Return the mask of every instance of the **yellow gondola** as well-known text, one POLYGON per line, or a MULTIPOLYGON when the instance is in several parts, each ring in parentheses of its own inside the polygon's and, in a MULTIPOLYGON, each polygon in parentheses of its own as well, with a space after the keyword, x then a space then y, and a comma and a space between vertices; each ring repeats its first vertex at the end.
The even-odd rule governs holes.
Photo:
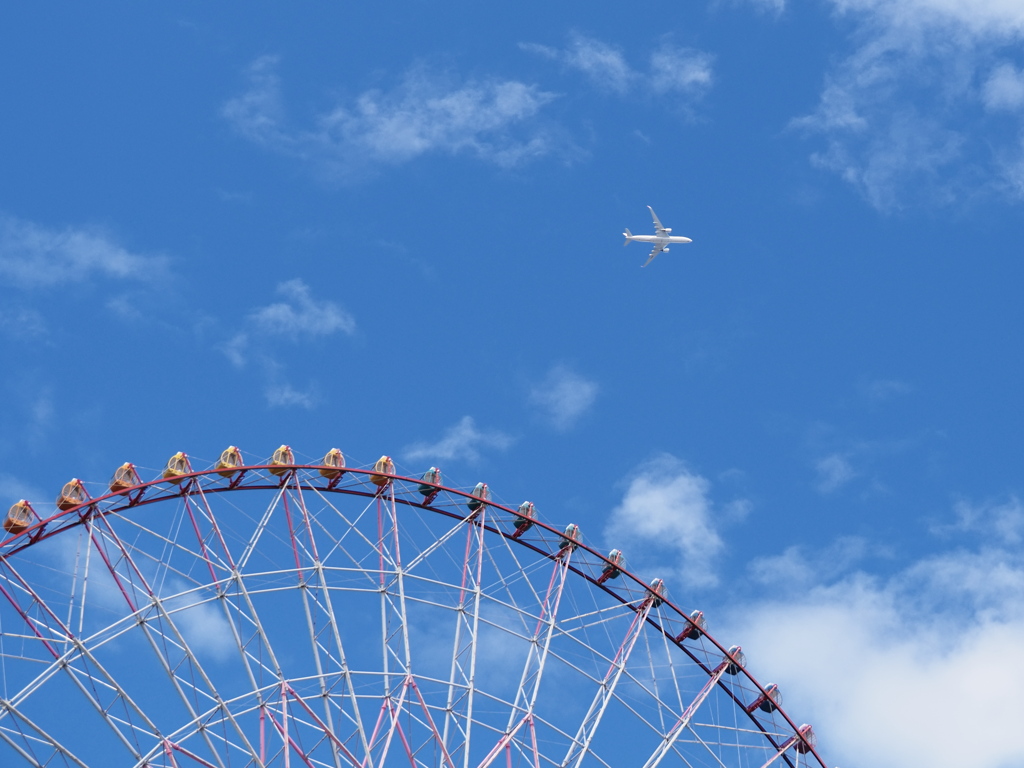
POLYGON ((118 467, 115 471, 109 483, 109 490, 116 493, 124 491, 141 484, 141 480, 132 463, 127 462, 118 467))
POLYGON ((182 452, 177 452, 168 461, 165 468, 162 473, 162 477, 173 484, 177 484, 181 483, 183 479, 183 475, 190 473, 192 470, 187 455, 182 452))
POLYGON ((395 471, 395 467, 391 457, 384 455, 375 464, 373 469, 375 473, 370 476, 371 482, 382 487, 388 484, 392 479, 386 475, 393 475, 395 471))
POLYGON ((25 530, 33 524, 36 518, 34 511, 27 500, 21 500, 10 507, 3 524, 3 529, 9 533, 17 534, 25 530))
POLYGON ((237 472, 237 468, 244 463, 238 447, 230 446, 222 452, 215 466, 219 470, 218 474, 223 477, 230 477, 237 472))
POLYGON ((86 502, 89 498, 88 494, 85 490, 80 480, 74 478, 64 485, 56 501, 57 507, 63 511, 69 510, 86 502))
POLYGON ((273 475, 280 476, 287 472, 289 467, 295 463, 292 449, 286 445, 281 445, 273 454, 270 464, 272 465, 269 470, 273 475))
POLYGON ((344 474, 345 461, 342 452, 336 448, 332 448, 327 452, 322 461, 319 471, 320 475, 331 480, 335 480, 344 474))

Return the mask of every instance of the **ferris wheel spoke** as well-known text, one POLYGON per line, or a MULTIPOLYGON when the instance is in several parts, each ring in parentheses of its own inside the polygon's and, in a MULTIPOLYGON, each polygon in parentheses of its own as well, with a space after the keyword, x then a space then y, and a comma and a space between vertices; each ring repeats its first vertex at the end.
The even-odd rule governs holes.
MULTIPOLYGON (((243 569, 233 557, 225 536, 206 494, 201 494, 204 515, 210 526, 221 549, 221 556, 230 568, 230 574, 223 584, 218 584, 218 595, 226 621, 231 630, 231 636, 253 691, 260 697, 261 679, 266 675, 279 682, 285 678, 263 625, 256 611, 255 603, 246 583, 243 569), (264 651, 271 665, 263 661, 264 651), (247 625, 248 629, 243 638, 243 630, 247 625)), ((275 493, 243 549, 242 557, 247 561, 249 556, 255 549, 256 542, 261 538, 282 496, 280 491, 275 493)), ((196 536, 203 538, 197 527, 196 536)))
POLYGON ((29 606, 22 606, 11 592, 0 582, 0 591, 52 657, 54 666, 65 671, 68 677, 121 743, 137 760, 140 755, 140 740, 149 740, 159 736, 159 730, 134 700, 96 658, 92 651, 63 623, 8 560, 2 560, 0 564, 0 578, 12 585, 17 585, 18 590, 29 597, 29 606), (112 698, 106 703, 100 701, 98 687, 106 688, 112 698), (51 640, 56 640, 70 649, 64 654, 59 653, 51 640), (123 707, 124 718, 115 718, 111 713, 116 706, 123 707), (75 657, 80 658, 85 669, 79 670, 72 663, 75 657), (127 726, 132 737, 125 733, 119 723, 127 726), (138 718, 143 725, 137 724, 133 718, 138 718))
POLYGON ((443 764, 449 768, 456 768, 442 736, 439 731, 422 694, 414 679, 410 675, 408 682, 415 694, 424 716, 425 722, 436 747, 440 751, 443 764))
MULTIPOLYGON (((463 767, 468 768, 470 756, 470 740, 472 721, 472 703, 475 687, 475 669, 481 595, 482 591, 483 540, 484 528, 477 515, 472 515, 463 520, 466 527, 466 540, 461 570, 461 579, 455 611, 456 616, 451 666, 445 711, 446 715, 442 740, 447 750, 454 757, 461 748, 463 767), (462 744, 453 746, 451 741, 457 732, 461 735, 462 744)), ((485 511, 487 507, 481 507, 480 514, 485 511)))
MULTIPOLYGON (((214 701, 252 755, 256 754, 244 730, 224 703, 214 683, 167 607, 167 603, 182 598, 181 594, 162 599, 154 590, 136 563, 130 551, 105 519, 105 530, 103 540, 114 543, 121 560, 131 569, 123 576, 119 576, 113 566, 113 561, 105 551, 100 551, 102 561, 110 570, 111 576, 125 585, 130 584, 133 592, 140 592, 148 598, 148 608, 156 613, 155 619, 140 620, 139 625, 147 640, 156 659, 192 720, 198 717, 196 706, 199 696, 214 701), (186 663, 189 674, 184 675, 176 671, 182 662, 186 663), (174 649, 183 656, 180 661, 170 657, 170 649, 174 649), (201 685, 196 683, 197 676, 201 685)), ((209 729, 202 728, 201 735, 218 766, 223 766, 219 751, 214 744, 209 729)), ((121 591, 127 599, 128 591, 123 585, 121 591)), ((194 608, 203 603, 193 603, 189 608, 194 608)), ((99 548, 99 542, 94 536, 93 540, 99 548)))
POLYGON ((397 698, 391 694, 384 695, 378 723, 370 740, 371 750, 376 752, 376 765, 383 766, 387 764, 388 755, 395 735, 401 727, 399 718, 404 708, 408 686, 401 685, 397 698), (381 726, 386 723, 386 728, 381 734, 381 726))
POLYGON ((379 584, 381 619, 381 633, 385 697, 393 697, 396 689, 402 685, 411 671, 411 656, 405 595, 405 581, 400 548, 400 531, 395 505, 394 486, 392 482, 377 499, 379 584))
POLYGON ((308 538, 312 564, 310 577, 304 580, 300 575, 300 589, 324 710, 324 731, 332 736, 330 740, 336 768, 340 768, 342 758, 355 760, 345 747, 333 736, 335 729, 328 684, 326 678, 325 663, 336 669, 343 681, 364 755, 370 753, 351 675, 324 572, 323 564, 318 551, 314 530, 301 488, 297 483, 296 501, 301 514, 302 528, 308 538), (323 624, 322 629, 317 630, 317 620, 323 624), (330 651, 333 643, 334 652, 330 651))
POLYGON ((732 661, 728 659, 722 661, 712 673, 708 680, 692 702, 683 712, 677 721, 665 735, 660 743, 644 764, 643 768, 656 768, 668 753, 672 751, 677 740, 683 732, 690 728, 690 724, 696 712, 730 667, 732 661))
POLYGON ((568 550, 564 557, 555 559, 547 590, 539 612, 533 633, 529 640, 527 655, 505 733, 477 768, 488 768, 491 764, 509 744, 523 725, 529 724, 533 738, 533 714, 557 620, 558 609, 563 592, 572 550, 568 550))
POLYGON ((234 566, 235 571, 244 571, 262 538, 279 503, 285 492, 285 487, 281 486, 275 493, 271 502, 265 510, 234 566))
POLYGON ((72 764, 81 768, 89 768, 73 752, 40 726, 34 722, 10 702, 0 701, 0 709, 24 727, 0 726, 0 738, 10 746, 30 764, 35 768, 46 768, 57 755, 62 758, 66 764, 72 764), (51 754, 41 760, 36 757, 36 747, 41 745, 49 749, 51 754), (25 732, 26 727, 32 734, 25 732))
POLYGON ((631 624, 577 732, 561 765, 564 768, 573 762, 574 768, 578 767, 590 749, 590 745, 600 725, 605 712, 625 669, 629 658, 655 602, 655 596, 650 594, 638 608, 631 624))
POLYGON ((342 755, 352 768, 361 768, 363 764, 345 745, 337 736, 333 728, 323 721, 319 717, 305 700, 294 691, 291 686, 287 684, 286 688, 289 695, 307 714, 312 721, 322 730, 325 735, 332 743, 337 753, 342 755))
POLYGON ((271 710, 267 708, 267 715, 282 741, 282 749, 285 755, 285 765, 289 764, 288 755, 292 750, 308 768, 315 768, 309 757, 302 749, 289 731, 289 716, 286 696, 286 692, 282 689, 281 700, 281 723, 274 716, 271 710))

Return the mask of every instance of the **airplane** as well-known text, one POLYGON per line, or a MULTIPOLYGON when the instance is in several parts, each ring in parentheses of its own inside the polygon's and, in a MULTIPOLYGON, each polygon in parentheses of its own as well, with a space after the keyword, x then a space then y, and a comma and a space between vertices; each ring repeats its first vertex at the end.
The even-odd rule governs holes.
POLYGON ((656 233, 655 235, 633 235, 627 227, 623 234, 625 238, 624 246, 628 245, 630 241, 652 243, 654 246, 647 260, 641 267, 645 267, 662 251, 669 252, 668 244, 683 244, 692 242, 691 238, 680 236, 671 236, 672 228, 664 228, 651 206, 647 206, 651 213, 656 233))

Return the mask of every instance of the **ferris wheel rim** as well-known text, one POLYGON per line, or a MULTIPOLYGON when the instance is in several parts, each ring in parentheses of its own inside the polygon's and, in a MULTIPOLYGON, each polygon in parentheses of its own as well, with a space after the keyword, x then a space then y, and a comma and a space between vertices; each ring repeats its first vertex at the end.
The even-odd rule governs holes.
MULTIPOLYGON (((228 470, 216 466, 182 473, 171 478, 161 477, 87 499, 81 503, 64 509, 0 540, 0 565, 23 550, 93 519, 179 498, 246 490, 263 491, 288 488, 288 481, 304 471, 315 477, 326 467, 321 464, 237 464, 228 470), (260 472, 268 473, 267 483, 243 484, 244 476, 260 472), (145 492, 164 485, 164 495, 147 497, 145 492), (213 476, 220 479, 203 488, 199 480, 213 476), (126 499, 128 504, 116 505, 118 499, 126 499)), ((532 527, 539 528, 556 538, 562 538, 563 532, 536 517, 529 518, 514 508, 488 498, 484 499, 468 491, 419 478, 370 468, 347 467, 335 468, 343 475, 386 477, 388 481, 374 490, 340 486, 323 476, 324 485, 309 484, 305 489, 366 498, 382 497, 391 489, 390 500, 397 504, 419 509, 456 520, 469 521, 478 515, 479 509, 461 515, 417 500, 415 492, 401 498, 394 494, 395 483, 428 487, 506 513, 514 519, 528 519, 532 527)), ((761 735, 779 752, 778 757, 792 766, 787 751, 794 744, 800 743, 802 753, 812 755, 822 768, 828 768, 813 740, 806 737, 803 726, 798 725, 780 703, 773 708, 792 730, 785 749, 746 704, 720 678, 716 684, 750 720, 761 735)), ((613 563, 606 555, 582 541, 576 541, 573 549, 582 550, 602 564, 612 566, 642 592, 653 595, 650 584, 622 564, 613 563)), ((683 623, 695 629, 722 654, 723 660, 734 661, 729 649, 704 628, 698 627, 688 614, 667 595, 657 595, 661 606, 668 606, 683 623)), ((585 572, 573 561, 566 568, 615 599, 625 608, 637 613, 638 606, 610 582, 599 583, 596 575, 585 572)), ((647 614, 645 621, 683 652, 704 673, 711 676, 713 671, 652 614, 647 614)), ((556 553, 515 536, 493 523, 483 523, 480 528, 514 542, 550 560, 556 559, 556 553)), ((763 696, 768 697, 768 688, 760 683, 742 662, 732 665, 763 696)))

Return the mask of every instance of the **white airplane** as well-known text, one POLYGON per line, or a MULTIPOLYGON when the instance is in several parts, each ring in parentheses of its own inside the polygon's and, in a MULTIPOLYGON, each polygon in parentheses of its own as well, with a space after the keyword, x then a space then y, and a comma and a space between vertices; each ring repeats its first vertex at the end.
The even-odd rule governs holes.
POLYGON ((625 238, 624 247, 631 241, 650 243, 654 246, 647 260, 642 266, 646 267, 659 253, 670 251, 668 244, 683 244, 692 242, 691 238, 680 236, 671 236, 672 228, 664 228, 651 206, 647 206, 651 213, 656 233, 655 235, 633 235, 627 227, 623 234, 625 238))

